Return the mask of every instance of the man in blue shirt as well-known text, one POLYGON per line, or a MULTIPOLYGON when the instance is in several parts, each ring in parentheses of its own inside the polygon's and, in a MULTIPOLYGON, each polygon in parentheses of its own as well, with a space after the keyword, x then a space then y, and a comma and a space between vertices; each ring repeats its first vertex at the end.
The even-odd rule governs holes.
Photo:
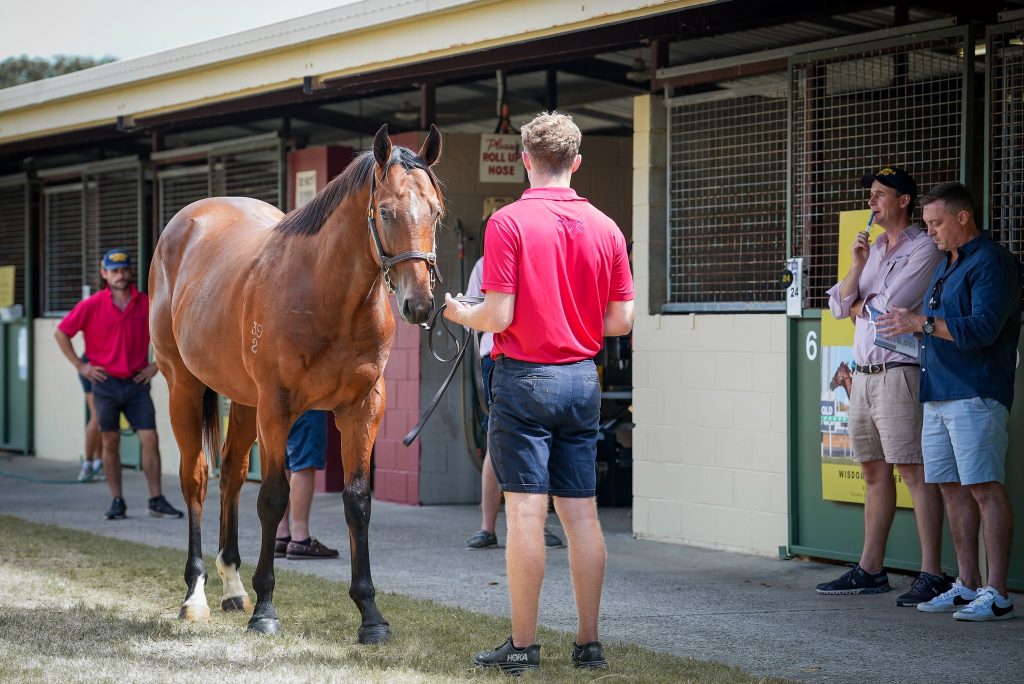
POLYGON ((939 483, 946 505, 957 556, 960 577, 949 591, 917 607, 924 612, 952 612, 955 619, 977 621, 1014 618, 1013 605, 1006 588, 1012 530, 1012 510, 1004 487, 1008 413, 1011 406, 1021 315, 1020 269, 1016 258, 976 225, 974 205, 967 189, 959 183, 943 183, 933 188, 922 200, 924 218, 930 236, 947 255, 935 271, 925 301, 924 315, 916 315, 906 309, 896 309, 880 319, 879 332, 885 335, 912 332, 921 334, 921 376, 920 397, 924 405, 922 440, 926 481, 939 483), (988 585, 982 587, 978 561, 978 516, 983 524, 988 564, 988 585))

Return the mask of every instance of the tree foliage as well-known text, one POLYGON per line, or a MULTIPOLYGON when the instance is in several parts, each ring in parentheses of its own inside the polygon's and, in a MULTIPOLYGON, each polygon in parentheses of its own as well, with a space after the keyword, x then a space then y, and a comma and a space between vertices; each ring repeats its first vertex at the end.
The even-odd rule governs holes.
POLYGON ((75 55, 56 55, 50 59, 25 55, 21 55, 0 60, 0 88, 5 88, 85 69, 117 60, 110 55, 99 58, 87 57, 75 55))

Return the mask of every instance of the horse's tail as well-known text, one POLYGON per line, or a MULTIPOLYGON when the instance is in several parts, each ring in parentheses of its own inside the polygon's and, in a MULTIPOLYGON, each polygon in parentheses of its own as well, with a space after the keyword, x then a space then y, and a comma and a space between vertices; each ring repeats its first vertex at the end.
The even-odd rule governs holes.
POLYGON ((203 448, 206 453, 208 461, 219 465, 220 457, 220 444, 221 440, 220 429, 220 419, 218 407, 218 394, 208 387, 204 390, 202 402, 202 428, 203 448))

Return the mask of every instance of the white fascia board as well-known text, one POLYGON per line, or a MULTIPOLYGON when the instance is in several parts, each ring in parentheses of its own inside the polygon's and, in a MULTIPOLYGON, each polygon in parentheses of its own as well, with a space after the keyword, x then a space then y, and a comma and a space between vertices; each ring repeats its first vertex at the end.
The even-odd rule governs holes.
POLYGON ((484 0, 369 0, 174 50, 101 66, 0 91, 0 143, 112 123, 120 116, 148 116, 298 85, 305 76, 339 77, 595 27, 706 3, 711 0, 484 0))
POLYGON ((0 113, 111 88, 121 87, 144 80, 160 78, 296 46, 331 36, 361 31, 398 21, 413 19, 422 14, 433 13, 464 5, 480 4, 480 0, 366 0, 360 2, 181 47, 131 59, 109 63, 73 73, 41 80, 0 90, 0 113))

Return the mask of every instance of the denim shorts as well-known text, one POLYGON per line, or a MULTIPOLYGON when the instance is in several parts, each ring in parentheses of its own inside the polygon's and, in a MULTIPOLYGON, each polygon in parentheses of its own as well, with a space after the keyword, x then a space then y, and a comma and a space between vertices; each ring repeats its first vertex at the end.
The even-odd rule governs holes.
POLYGON ((293 423, 287 439, 286 456, 286 468, 292 472, 312 468, 322 471, 325 467, 325 460, 327 436, 327 411, 311 410, 304 413, 293 423))
POLYGON ((504 492, 545 494, 562 497, 585 498, 594 497, 596 484, 596 446, 599 435, 600 386, 595 364, 591 359, 560 365, 529 363, 502 356, 496 360, 490 383, 490 429, 488 435, 488 447, 498 482, 504 492))
POLYGON ((155 411, 150 394, 150 383, 136 383, 130 378, 119 378, 108 376, 107 380, 93 384, 94 402, 99 422, 100 432, 116 432, 120 430, 120 416, 122 412, 134 430, 156 430, 155 411))
POLYGON ((1005 457, 1008 446, 1007 422, 1008 412, 1006 406, 994 399, 973 397, 968 399, 924 402, 922 441, 926 483, 958 483, 965 485, 993 482, 1003 483, 1005 479, 1005 457))
MULTIPOLYGON (((83 389, 84 393, 88 394, 93 392, 92 382, 86 377, 78 373, 78 378, 83 389)), ((88 363, 88 357, 84 354, 80 357, 83 362, 88 363)))

